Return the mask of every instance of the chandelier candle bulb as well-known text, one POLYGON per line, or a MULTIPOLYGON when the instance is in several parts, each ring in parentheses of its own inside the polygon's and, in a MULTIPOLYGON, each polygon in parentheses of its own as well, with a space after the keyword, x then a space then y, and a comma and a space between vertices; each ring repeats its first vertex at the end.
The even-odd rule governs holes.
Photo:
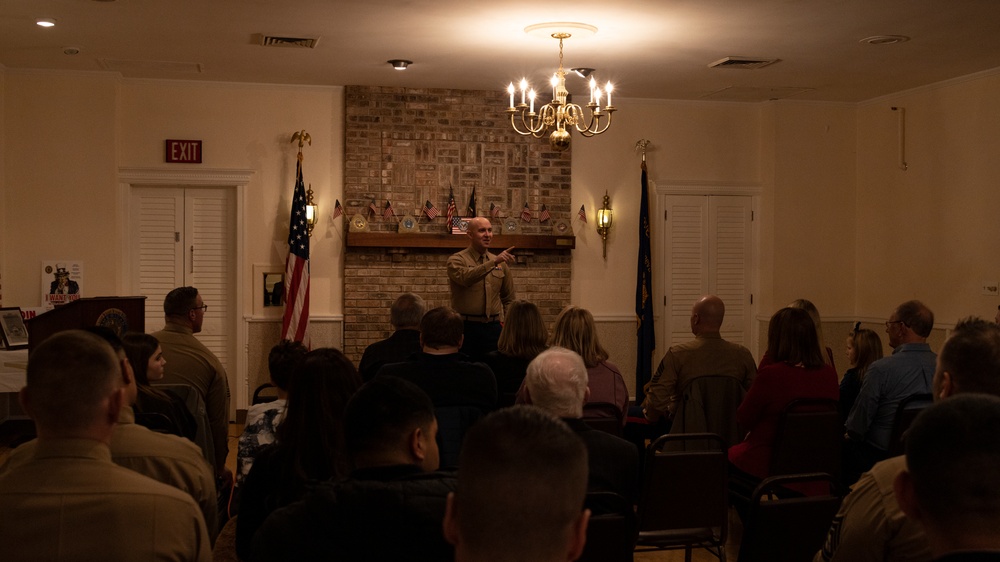
POLYGON ((552 27, 551 37, 559 41, 558 69, 551 78, 552 100, 541 104, 536 114, 535 107, 536 91, 531 88, 526 78, 520 80, 521 104, 513 105, 513 82, 508 86, 507 92, 510 96, 510 105, 504 112, 510 116, 510 123, 516 133, 541 138, 548 135, 550 145, 554 150, 563 151, 570 147, 571 131, 575 129, 582 137, 587 138, 604 133, 610 127, 614 108, 611 104, 611 82, 607 83, 606 90, 602 89, 594 78, 589 76, 593 69, 573 69, 580 77, 589 78, 590 100, 585 106, 570 101, 566 81, 566 72, 563 63, 563 41, 571 36, 570 32, 560 28, 581 29, 592 33, 597 31, 595 27, 580 23, 566 22, 534 25, 524 29, 530 33, 543 29, 547 34, 552 27), (607 93, 607 105, 602 108, 601 99, 607 93), (530 98, 530 106, 525 101, 525 97, 530 98))

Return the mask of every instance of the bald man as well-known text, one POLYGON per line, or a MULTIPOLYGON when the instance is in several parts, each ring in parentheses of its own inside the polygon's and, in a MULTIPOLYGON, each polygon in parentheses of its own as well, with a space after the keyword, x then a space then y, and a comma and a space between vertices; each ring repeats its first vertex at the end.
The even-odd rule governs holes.
POLYGON ((695 336, 694 340, 670 347, 662 359, 656 372, 644 388, 646 396, 642 406, 644 416, 653 423, 665 416, 672 418, 677 408, 683 390, 693 379, 705 376, 720 375, 736 378, 744 389, 748 390, 756 373, 755 362, 749 350, 741 345, 722 340, 720 332, 725 312, 725 306, 722 300, 713 294, 702 297, 693 305, 690 320, 691 331, 695 336))
POLYGON ((486 217, 477 217, 469 220, 467 234, 470 240, 469 247, 450 256, 447 263, 452 308, 462 315, 464 322, 464 341, 461 351, 477 360, 496 349, 506 308, 516 299, 513 278, 507 264, 514 263, 513 246, 497 254, 490 253, 489 249, 493 234, 492 224, 486 217))

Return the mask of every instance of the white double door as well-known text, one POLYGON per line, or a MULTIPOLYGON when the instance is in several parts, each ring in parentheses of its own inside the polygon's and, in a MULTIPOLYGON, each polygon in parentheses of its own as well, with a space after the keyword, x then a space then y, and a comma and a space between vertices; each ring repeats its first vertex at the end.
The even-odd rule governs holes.
POLYGON ((663 276, 667 347, 692 339, 690 320, 692 304, 702 295, 714 294, 723 299, 726 309, 721 335, 727 340, 751 347, 752 313, 752 281, 755 274, 752 246, 752 197, 721 195, 663 195, 660 202, 665 210, 663 234, 664 262, 663 276))
POLYGON ((207 307, 202 331, 195 336, 214 353, 226 368, 231 386, 235 383, 237 303, 236 298, 236 189, 231 187, 206 187, 132 186, 129 200, 130 206, 129 245, 133 294, 146 295, 146 332, 158 331, 164 324, 163 301, 168 291, 181 286, 196 286, 207 307))

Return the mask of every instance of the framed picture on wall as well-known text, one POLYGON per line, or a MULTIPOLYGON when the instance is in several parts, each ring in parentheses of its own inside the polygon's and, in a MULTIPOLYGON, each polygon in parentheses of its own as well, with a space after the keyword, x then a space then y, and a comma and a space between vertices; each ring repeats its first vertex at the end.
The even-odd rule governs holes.
POLYGON ((452 217, 451 232, 453 234, 466 234, 468 227, 468 222, 473 217, 463 217, 456 216, 452 217))
POLYGON ((16 307, 9 307, 7 308, 0 308, 0 329, 4 345, 6 349, 21 349, 28 347, 28 333, 23 321, 20 308, 16 307))

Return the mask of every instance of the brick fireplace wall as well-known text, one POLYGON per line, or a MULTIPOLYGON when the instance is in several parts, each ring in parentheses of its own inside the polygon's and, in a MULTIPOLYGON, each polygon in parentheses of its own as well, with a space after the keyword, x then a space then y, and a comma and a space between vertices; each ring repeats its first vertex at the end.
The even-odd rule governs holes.
MULTIPOLYGON (((450 190, 454 192, 458 214, 464 216, 474 187, 479 216, 490 216, 490 203, 500 208, 500 218, 492 220, 496 231, 504 218, 519 217, 526 202, 533 215, 531 222, 519 221, 522 234, 551 234, 551 224, 558 219, 572 220, 570 149, 561 153, 550 149, 548 141, 514 134, 504 110, 508 101, 503 92, 351 86, 346 88, 344 208, 348 218, 359 212, 368 219, 371 232, 396 232, 398 221, 406 212, 419 219, 419 232, 446 234, 445 214, 450 190), (442 212, 432 222, 419 212, 428 199, 442 212), (387 199, 391 202, 397 218, 385 220, 380 216, 387 199), (543 203, 553 219, 541 224, 538 219, 543 203), (369 205, 373 199, 380 213, 370 213, 369 205)), ((430 307, 450 304, 445 261, 454 250, 429 248, 394 249, 347 247, 345 259, 344 352, 357 362, 368 344, 390 335, 388 308, 400 293, 410 291, 424 296, 430 307)), ((518 297, 536 303, 550 325, 560 310, 570 302, 571 250, 515 250, 519 262, 512 266, 518 297)))

